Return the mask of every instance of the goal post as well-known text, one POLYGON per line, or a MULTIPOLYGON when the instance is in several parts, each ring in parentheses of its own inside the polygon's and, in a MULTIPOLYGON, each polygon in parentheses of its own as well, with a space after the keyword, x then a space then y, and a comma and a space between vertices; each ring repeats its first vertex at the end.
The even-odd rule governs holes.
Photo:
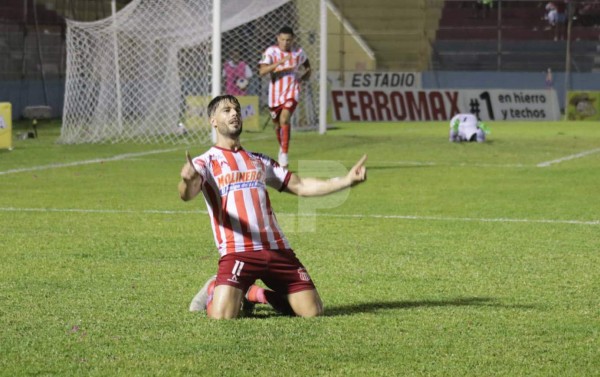
MULTIPOLYGON (((210 143, 211 131, 205 115, 206 105, 214 93, 212 77, 218 72, 225 74, 224 67, 233 59, 240 59, 246 63, 249 71, 244 97, 258 100, 258 109, 246 109, 245 113, 267 120, 267 101, 268 77, 258 77, 258 63, 264 50, 275 42, 276 31, 286 24, 294 29, 297 43, 306 50, 313 70, 310 81, 303 84, 300 103, 293 120, 293 126, 299 129, 317 129, 319 125, 321 52, 320 45, 320 0, 220 0, 221 16, 221 67, 215 68, 212 60, 213 42, 213 0, 133 0, 130 4, 106 19, 92 22, 67 21, 67 66, 62 128, 59 143, 135 142, 140 143, 210 143)), ((221 93, 227 92, 226 81, 222 76, 221 93)))

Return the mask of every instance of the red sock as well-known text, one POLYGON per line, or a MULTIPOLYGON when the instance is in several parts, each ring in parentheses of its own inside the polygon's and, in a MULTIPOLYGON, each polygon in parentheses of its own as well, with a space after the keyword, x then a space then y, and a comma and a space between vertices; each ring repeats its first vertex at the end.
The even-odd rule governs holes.
POLYGON ((212 309, 212 304, 214 291, 216 284, 216 279, 209 284, 209 285, 207 289, 208 296, 206 310, 208 315, 210 316, 212 309))
POLYGON ((280 126, 276 126, 275 131, 279 146, 280 144, 280 147, 282 142, 281 137, 281 128, 280 126))
POLYGON ((271 290, 262 288, 256 285, 252 285, 248 290, 246 294, 246 299, 251 302, 271 305, 276 311, 285 315, 295 315, 286 297, 275 292, 271 290))
POLYGON ((265 289, 260 287, 256 285, 252 285, 248 290, 246 294, 246 297, 248 301, 255 303, 267 304, 268 303, 265 296, 265 289))
POLYGON ((290 137, 291 135, 291 129, 290 125, 286 124, 282 124, 284 125, 281 125, 281 138, 280 142, 281 148, 283 153, 288 153, 290 137))

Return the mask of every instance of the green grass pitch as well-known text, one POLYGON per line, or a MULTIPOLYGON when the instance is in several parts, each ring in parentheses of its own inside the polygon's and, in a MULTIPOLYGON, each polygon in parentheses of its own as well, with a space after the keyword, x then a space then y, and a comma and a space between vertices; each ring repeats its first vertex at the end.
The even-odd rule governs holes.
MULTIPOLYGON (((71 376, 150 376, 599 376, 600 364, 600 123, 489 122, 493 132, 485 144, 449 144, 446 122, 377 124, 340 124, 323 134, 294 132, 290 157, 294 171, 315 162, 337 169, 350 166, 364 153, 368 153, 368 182, 327 202, 314 202, 316 218, 306 214, 307 203, 289 195, 272 192, 270 197, 291 243, 317 284, 326 307, 326 316, 314 319, 280 317, 267 307, 258 307, 254 318, 217 322, 187 311, 190 299, 216 268, 217 256, 203 199, 184 203, 178 198, 177 185, 186 150, 202 153, 207 145, 58 145, 58 125, 40 125, 40 139, 15 141, 14 151, 0 151, 0 376, 38 375, 71 376), (316 227, 312 232, 303 228, 307 221, 316 227)), ((243 133, 244 147, 276 156, 276 140, 269 127, 262 133, 243 133)))

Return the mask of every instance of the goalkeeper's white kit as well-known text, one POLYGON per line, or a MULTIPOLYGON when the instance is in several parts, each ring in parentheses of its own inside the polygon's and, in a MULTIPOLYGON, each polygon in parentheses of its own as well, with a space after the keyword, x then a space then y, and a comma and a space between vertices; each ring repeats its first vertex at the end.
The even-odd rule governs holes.
POLYGON ((479 123, 475 115, 471 114, 457 114, 450 120, 450 128, 449 139, 451 142, 472 141, 482 142, 485 141, 485 132, 479 127, 479 123))

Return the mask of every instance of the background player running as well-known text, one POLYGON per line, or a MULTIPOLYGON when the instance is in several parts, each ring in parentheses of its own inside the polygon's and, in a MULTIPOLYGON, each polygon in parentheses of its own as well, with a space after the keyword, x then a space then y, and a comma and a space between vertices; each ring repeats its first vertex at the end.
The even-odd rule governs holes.
POLYGON ((270 74, 270 78, 268 98, 268 104, 279 144, 278 160, 280 165, 287 168, 288 164, 288 155, 291 132, 291 127, 290 123, 292 115, 299 101, 300 85, 300 80, 307 80, 310 76, 310 65, 307 55, 301 47, 294 45, 294 31, 289 27, 285 26, 278 31, 277 38, 277 44, 266 49, 259 63, 259 76, 270 74))

